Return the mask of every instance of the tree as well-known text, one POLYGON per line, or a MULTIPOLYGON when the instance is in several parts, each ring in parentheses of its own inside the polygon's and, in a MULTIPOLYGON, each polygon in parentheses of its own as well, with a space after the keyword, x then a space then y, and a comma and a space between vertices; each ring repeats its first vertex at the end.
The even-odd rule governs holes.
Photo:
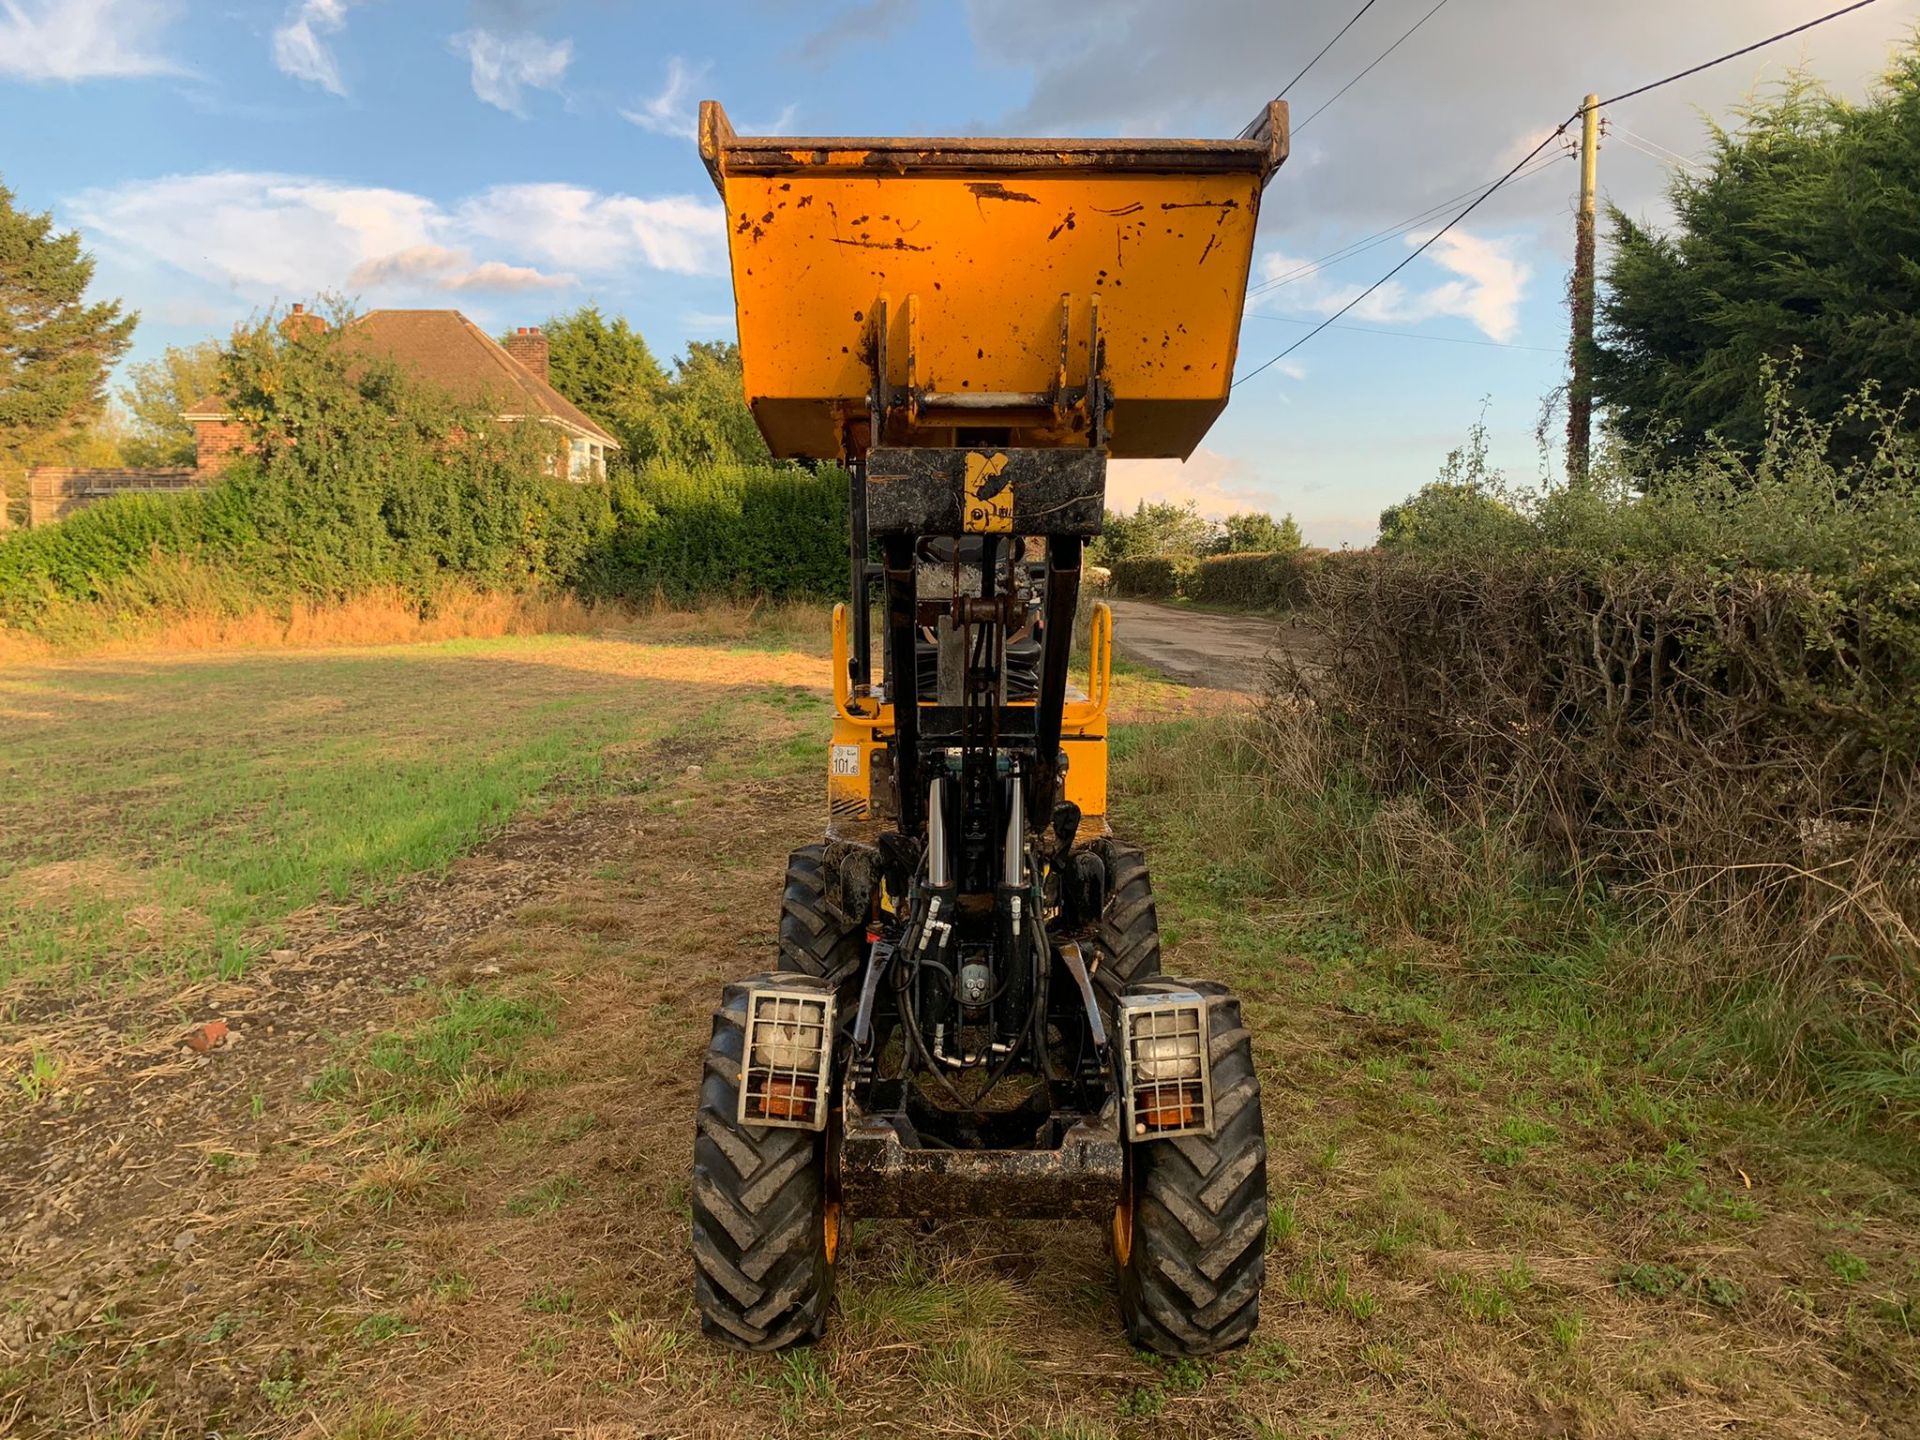
POLYGON ((549 379, 557 390, 621 441, 623 458, 635 462, 658 453, 661 438, 660 405, 667 378, 641 335, 621 316, 609 321, 595 305, 585 305, 568 315, 550 318, 542 328, 549 345, 549 379))
POLYGON ((739 347, 735 343, 692 341, 676 366, 676 373, 664 396, 662 453, 669 458, 689 463, 737 462, 763 464, 772 458, 746 403, 739 347))
POLYGON ((1451 450, 1442 462, 1439 476, 1406 500, 1381 511, 1379 545, 1439 548, 1451 545, 1471 546, 1500 537, 1511 537, 1519 527, 1520 516, 1508 499, 1511 493, 1503 472, 1491 463, 1489 434, 1484 415, 1471 426, 1466 443, 1451 450))
POLYGON ((1302 547, 1303 539, 1299 528, 1290 513, 1276 521, 1270 514, 1263 512, 1245 512, 1227 516, 1223 524, 1223 531, 1214 546, 1216 553, 1276 552, 1296 550, 1302 547))
POLYGON ((129 383, 120 389, 120 398, 130 415, 130 432, 121 445, 126 464, 138 466, 176 466, 193 464, 195 457, 194 427, 181 417, 199 400, 217 393, 221 384, 224 346, 210 338, 185 347, 168 347, 160 358, 131 365, 126 372, 129 383))
POLYGON ((1131 515, 1121 512, 1107 511, 1102 533, 1089 549, 1092 562, 1105 565, 1117 560, 1153 556, 1188 559, 1211 552, 1216 542, 1216 526, 1198 513, 1195 502, 1141 501, 1131 515))
POLYGON ((110 401, 83 429, 59 445, 59 463, 88 468, 116 468, 152 463, 142 458, 133 458, 141 455, 127 411, 110 401))
POLYGON ((33 214, 16 208, 12 192, 0 184, 0 467, 20 466, 51 453, 82 430, 103 407, 106 373, 128 348, 138 316, 123 313, 117 300, 88 304, 85 297, 95 269, 92 257, 81 250, 78 233, 55 234, 50 213, 33 214))
POLYGON ((552 384, 620 440, 622 464, 637 465, 656 458, 694 464, 729 462, 767 463, 771 456, 745 402, 739 349, 731 342, 690 342, 670 377, 664 373, 642 336, 621 316, 608 320, 592 305, 546 322, 552 384))
MULTIPOLYGON (((1610 209, 1613 256, 1606 269, 1594 379, 1613 432, 1634 446, 1656 446, 1675 460, 1706 448, 1713 437, 1749 455, 1762 443, 1767 421, 1765 364, 1789 377, 1788 402, 1819 420, 1842 419, 1832 438, 1838 455, 1858 454, 1873 441, 1862 424, 1845 418, 1846 405, 1871 381, 1896 404, 1920 386, 1920 155, 1920 48, 1919 41, 1905 52, 1864 104, 1848 104, 1799 75, 1767 101, 1741 110, 1737 129, 1713 128, 1713 162, 1703 174, 1676 173, 1668 187, 1677 222, 1660 233, 1610 209)), ((1910 407, 1906 423, 1920 426, 1920 407, 1910 407)))
POLYGON ((1379 544, 1386 547, 1403 546, 1437 547, 1456 542, 1470 544, 1474 537, 1487 534, 1516 520, 1515 512, 1485 492, 1467 484, 1439 481, 1428 483, 1407 500, 1382 510, 1379 522, 1379 544))

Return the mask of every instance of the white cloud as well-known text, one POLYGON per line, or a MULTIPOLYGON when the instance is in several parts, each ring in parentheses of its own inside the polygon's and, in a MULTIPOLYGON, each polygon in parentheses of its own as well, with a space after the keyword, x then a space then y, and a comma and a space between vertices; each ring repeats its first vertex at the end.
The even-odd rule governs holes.
MULTIPOLYGON (((696 92, 711 68, 709 64, 691 65, 680 56, 672 56, 668 61, 666 81, 658 93, 635 108, 619 111, 623 118, 653 133, 684 140, 697 139, 698 115, 696 92)), ((742 119, 734 121, 738 132, 745 135, 782 135, 790 132, 798 111, 797 105, 788 103, 776 119, 764 122, 742 119)))
POLYGON ((511 114, 524 117, 523 90, 529 88, 557 91, 571 62, 572 50, 571 40, 548 41, 533 33, 503 34, 481 29, 453 36, 453 49, 470 60, 473 92, 481 100, 511 114))
POLYGON ((572 275, 549 275, 535 268, 491 260, 475 266, 468 251, 439 245, 419 245, 361 262, 347 277, 347 288, 353 292, 387 288, 417 288, 450 291, 510 291, 562 288, 577 282, 572 275))
POLYGON ((76 81, 85 79, 185 74, 185 69, 155 49, 160 33, 171 23, 177 6, 152 0, 0 0, 0 74, 30 81, 76 81))
POLYGON ((577 283, 577 277, 570 275, 550 275, 528 266, 513 265, 498 261, 487 261, 449 279, 445 288, 451 291, 482 292, 504 292, 528 290, 565 288, 577 283))
MULTIPOLYGON (((1514 257, 1512 240, 1492 240, 1458 230, 1443 235, 1426 254, 1438 264, 1461 277, 1421 293, 1405 294, 1393 281, 1356 307, 1354 315, 1395 323, 1414 323, 1432 316, 1454 316, 1467 320, 1494 341, 1512 341, 1518 333, 1518 309, 1532 272, 1531 266, 1514 257)), ((1409 244, 1417 244, 1422 237, 1409 237, 1409 244)))
POLYGON ((281 26, 273 33, 273 56, 276 67, 289 76, 320 87, 335 95, 344 96, 346 92, 334 55, 322 37, 340 32, 345 26, 346 12, 357 0, 300 0, 289 9, 281 26))
MULTIPOLYGON (((1554 125, 1576 107, 1584 90, 1613 95, 1839 7, 1802 0, 1619 0, 1599 5, 1553 4, 1535 0, 1476 0, 1472 6, 1450 5, 1311 124, 1308 118, 1429 7, 1377 5, 1289 94, 1295 131, 1293 157, 1272 183, 1263 228, 1303 246, 1336 234, 1363 235, 1503 171, 1524 149, 1499 162, 1515 134, 1554 125)), ((1088 26, 1086 0, 967 0, 966 11, 980 64, 1008 71, 1003 91, 1026 97, 1011 114, 979 116, 985 133, 1096 134, 1231 135, 1360 8, 1353 0, 1212 0, 1204 6, 1153 0, 1102 0, 1098 25, 1088 26)), ((1850 97, 1858 96, 1920 19, 1917 0, 1883 0, 1834 22, 1638 98, 1619 117, 1641 133, 1686 152, 1703 134, 1702 113, 1723 115, 1758 83, 1774 83, 1801 62, 1850 97)), ((1601 184, 1630 211, 1662 206, 1663 166, 1613 145, 1602 152, 1601 184)), ((1574 178, 1565 173, 1512 194, 1502 214, 1526 213, 1558 227, 1574 178)))
POLYGON ((695 89, 707 74, 709 66, 691 67, 682 57, 674 56, 668 60, 666 81, 661 91, 634 109, 624 109, 620 112, 626 120, 654 133, 685 139, 696 138, 697 114, 695 103, 695 89))
MULTIPOLYGON (((1520 308, 1533 268, 1513 254, 1518 242, 1512 238, 1493 239, 1456 229, 1440 237, 1423 257, 1460 277, 1420 291, 1399 280, 1388 281, 1347 312, 1356 319, 1378 323, 1408 325, 1445 315, 1465 319, 1494 341, 1511 341, 1518 334, 1520 308)), ((1356 299, 1366 287, 1358 283, 1332 282, 1301 259, 1273 250, 1260 258, 1258 269, 1263 280, 1285 282, 1250 297, 1262 309, 1290 308, 1329 316, 1356 299)), ((1426 235, 1409 235, 1407 244, 1418 245, 1426 235)))
POLYGON ((1231 513, 1274 509, 1274 497, 1261 488, 1252 463, 1200 446, 1186 462, 1170 459, 1113 460, 1108 465, 1107 502, 1109 509, 1130 511, 1142 502, 1194 502, 1203 515, 1217 519, 1231 513))
POLYGON ((250 172, 217 172, 127 183, 78 193, 62 209, 90 238, 107 241, 123 254, 159 262, 255 302, 330 290, 369 291, 388 304, 398 297, 554 289, 578 283, 578 276, 612 280, 646 269, 702 274, 719 269, 726 249, 719 207, 684 197, 641 198, 561 185, 501 186, 450 205, 404 190, 349 186, 299 176, 250 172))
POLYGON ((651 198, 604 194, 560 182, 495 186, 461 204, 457 223, 471 234, 492 240, 508 250, 572 270, 603 273, 639 260, 650 268, 681 274, 715 274, 722 268, 726 251, 723 215, 718 205, 686 196, 651 198))

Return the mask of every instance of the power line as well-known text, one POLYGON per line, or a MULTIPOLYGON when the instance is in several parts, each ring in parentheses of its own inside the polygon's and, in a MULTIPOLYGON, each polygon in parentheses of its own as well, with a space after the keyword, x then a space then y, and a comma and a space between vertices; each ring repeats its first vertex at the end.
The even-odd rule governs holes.
MULTIPOLYGON (((1248 292, 1249 297, 1283 287, 1332 264, 1338 263, 1413 231, 1454 205, 1476 194, 1492 181, 1482 181, 1467 190, 1431 205, 1427 209, 1310 262, 1306 262, 1252 286, 1248 292)), ((1531 168, 1514 177, 1515 183, 1545 171, 1569 157, 1561 154, 1543 158, 1531 168)))
POLYGON ((1792 28, 1664 78, 1614 96, 1601 102, 1602 108, 1649 92, 1758 50, 1874 4, 1878 0, 1857 0, 1853 3, 1792 28))
MULTIPOLYGON (((1491 181, 1483 181, 1458 194, 1434 203, 1422 211, 1381 230, 1351 242, 1326 255, 1266 279, 1248 290, 1250 296, 1283 286, 1309 274, 1405 234, 1483 189, 1491 181)), ((1560 157, 1553 157, 1543 160, 1525 174, 1516 177, 1516 181, 1549 168, 1560 157)))
POLYGON ((1366 2, 1312 58, 1302 70, 1297 74, 1283 87, 1275 98, 1284 99, 1287 94, 1353 26, 1378 0, 1366 0, 1366 2))
POLYGON ((1674 164, 1693 172, 1700 173, 1705 169, 1696 159, 1688 157, 1621 125, 1617 130, 1619 137, 1632 147, 1664 164, 1674 164))
MULTIPOLYGON (((1586 111, 1584 105, 1573 112, 1498 179, 1442 227, 1380 277, 1286 349, 1232 382, 1233 389, 1284 359, 1386 284, 1511 180, 1586 111)), ((1599 101, 1595 108, 1605 108, 1692 76, 1874 4, 1878 0, 1856 0, 1852 4, 1703 63, 1599 101)))
POLYGON ((1566 121, 1561 126, 1544 138, 1505 174, 1492 184, 1440 229, 1430 236, 1387 272, 1282 352, 1235 380, 1231 388, 1235 388, 1291 354, 1392 279, 1477 208, 1513 177, 1563 131, 1566 121))
POLYGON ((1437 0, 1436 4, 1417 21, 1391 45, 1350 80, 1338 91, 1297 125, 1292 127, 1292 133, 1296 135, 1341 97, 1379 64, 1386 59, 1432 18, 1450 0, 1437 0))

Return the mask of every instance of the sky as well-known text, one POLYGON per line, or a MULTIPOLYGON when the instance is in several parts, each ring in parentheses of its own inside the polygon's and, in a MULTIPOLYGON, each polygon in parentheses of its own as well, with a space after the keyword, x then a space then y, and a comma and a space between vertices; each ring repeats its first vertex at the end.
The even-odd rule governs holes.
MULTIPOLYGON (((228 330, 261 308, 330 293, 375 306, 454 306, 491 330, 538 322, 589 301, 630 318, 660 355, 734 332, 722 213, 695 150, 697 102, 720 98, 741 134, 1233 135, 1361 8, 1358 0, 732 0, 728 5, 561 0, 0 0, 0 184, 80 235, 99 263, 95 286, 141 314, 132 360, 228 330)), ((1243 374, 1293 343, 1434 233, 1449 201, 1498 176, 1594 93, 1618 94, 1839 7, 1840 0, 1615 0, 1587 6, 1516 0, 1378 0, 1292 89, 1293 153, 1266 192, 1239 356, 1243 374)), ((1570 148, 1555 139, 1539 161, 1339 322, 1245 384, 1190 462, 1115 462, 1109 501, 1191 497, 1210 515, 1251 508, 1293 513, 1314 544, 1367 544, 1381 509, 1418 489, 1483 416, 1496 462, 1521 479, 1543 471, 1536 435, 1543 400, 1565 381, 1566 289, 1578 176, 1570 148)), ((1659 224, 1671 167, 1699 163, 1713 120, 1800 67, 1857 99, 1920 22, 1920 0, 1880 0, 1861 12, 1612 109, 1598 159, 1602 199, 1659 224)))

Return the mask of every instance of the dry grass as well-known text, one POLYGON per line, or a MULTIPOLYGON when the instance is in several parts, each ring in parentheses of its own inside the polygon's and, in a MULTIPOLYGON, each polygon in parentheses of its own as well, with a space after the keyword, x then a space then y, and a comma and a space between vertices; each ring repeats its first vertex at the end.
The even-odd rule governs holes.
POLYGON ((317 603, 298 598, 283 606, 258 606, 236 614, 212 597, 159 612, 79 614, 55 630, 56 639, 0 627, 0 668, 75 657, 380 646, 450 640, 545 635, 616 635, 668 642, 698 640, 710 642, 787 640, 811 649, 821 644, 826 606, 804 602, 717 601, 698 609, 675 606, 661 598, 638 604, 615 602, 588 603, 566 591, 531 594, 477 590, 460 582, 447 582, 428 601, 398 588, 376 589, 343 601, 317 603))
MULTIPOLYGON (((260 1014, 240 1049, 178 1066, 159 1048, 133 1066, 82 1073, 72 1097, 71 1154, 124 1144, 106 1166, 129 1183, 94 1193, 45 1177, 44 1105, 0 1131, 0 1176, 73 1208, 0 1282, 0 1412, 24 1437, 228 1433, 293 1437, 926 1435, 1024 1440, 1138 1440, 1165 1435, 1837 1436, 1910 1430, 1920 1412, 1911 1312, 1920 1221, 1907 1180, 1767 1116, 1728 1119, 1690 1091, 1539 1017, 1449 1008, 1362 939, 1303 870, 1290 903, 1250 884, 1171 815, 1174 754, 1190 799, 1224 783, 1209 717, 1126 675, 1118 773, 1132 830, 1153 842, 1171 970, 1232 980, 1246 997, 1266 1094, 1275 1210, 1266 1316, 1250 1348, 1209 1363, 1173 1365, 1131 1353, 1118 1334, 1099 1226, 855 1223, 829 1340, 787 1357, 743 1357, 707 1345, 690 1315, 686 1180, 691 1090, 718 985, 768 963, 784 853, 818 834, 820 704, 730 708, 690 772, 674 735, 609 757, 609 786, 574 807, 521 820, 443 874, 411 882, 381 908, 339 907, 295 930, 297 958, 193 994, 190 1009, 260 1014)), ((569 646, 579 669, 521 667, 512 683, 581 688, 787 660, 670 646, 569 646)), ((1411 860, 1435 841, 1403 826, 1391 852, 1411 860)))

